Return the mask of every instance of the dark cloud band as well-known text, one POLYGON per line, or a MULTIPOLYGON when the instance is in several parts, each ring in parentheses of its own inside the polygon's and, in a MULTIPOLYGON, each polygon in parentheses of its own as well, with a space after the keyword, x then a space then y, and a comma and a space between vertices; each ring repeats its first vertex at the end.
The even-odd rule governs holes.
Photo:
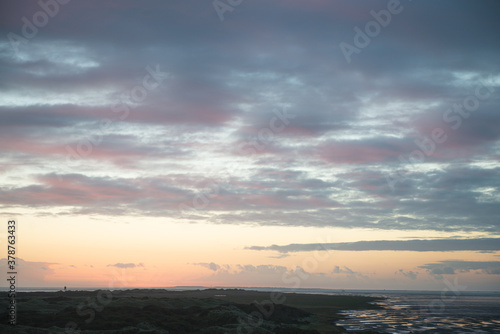
POLYGON ((404 251, 427 252, 475 251, 486 252, 500 251, 500 239, 496 238, 482 238, 480 239, 454 239, 432 240, 389 240, 363 241, 344 243, 335 243, 297 244, 293 244, 281 246, 276 245, 268 246, 250 246, 245 249, 263 251, 267 250, 276 251, 281 253, 298 252, 303 252, 323 250, 330 251, 330 250, 343 251, 404 251))

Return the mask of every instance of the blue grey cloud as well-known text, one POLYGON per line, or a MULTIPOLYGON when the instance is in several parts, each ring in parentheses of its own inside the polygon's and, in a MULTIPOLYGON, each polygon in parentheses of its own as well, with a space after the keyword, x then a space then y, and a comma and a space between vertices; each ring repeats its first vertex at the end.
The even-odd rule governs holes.
POLYGON ((144 267, 144 264, 142 263, 134 264, 136 263, 117 263, 115 264, 110 264, 106 266, 109 267, 113 267, 120 268, 124 269, 129 268, 144 267))
MULTIPOLYGON (((211 2, 106 0, 72 1, 60 6, 56 15, 31 37, 23 37, 24 17, 30 20, 42 9, 37 1, 18 0, 2 3, 0 13, 0 149, 2 153, 0 208, 18 215, 26 205, 36 208, 38 214, 106 215, 111 216, 134 215, 164 217, 221 224, 243 224, 411 230, 499 233, 500 199, 500 112, 500 38, 499 1, 402 1, 402 12, 347 63, 338 44, 354 42, 354 29, 374 19, 370 13, 387 7, 387 1, 249 1, 232 12, 221 22, 211 2), (144 92, 144 83, 163 77, 157 88, 146 91, 144 98, 133 99, 144 92), (436 128, 442 130, 445 141, 429 143, 436 128), (294 116, 288 119, 275 115, 283 110, 294 116), (12 182, 21 172, 24 183, 12 182), (16 44, 13 34, 26 40, 16 44), (452 10, 454 15, 440 14, 452 10)), ((422 250, 418 246, 390 244, 385 247, 422 250)), ((428 243, 429 249, 449 246, 428 243)))
POLYGON ((407 271, 402 270, 404 269, 400 269, 394 274, 401 275, 402 275, 411 279, 414 280, 417 278, 418 274, 418 272, 415 272, 411 270, 407 271))
POLYGON ((211 263, 194 263, 194 265, 195 265, 201 266, 208 269, 212 271, 217 271, 222 268, 221 267, 221 266, 213 262, 209 262, 211 263))
POLYGON ((458 273, 465 273, 473 271, 480 271, 483 273, 491 275, 500 275, 500 261, 474 261, 452 260, 448 260, 446 261, 439 261, 441 262, 427 264, 419 267, 420 268, 427 270, 430 274, 438 276, 443 275, 450 275, 458 273))
POLYGON ((246 249, 260 251, 276 251, 282 253, 317 251, 389 251, 387 250, 400 251, 433 252, 468 251, 500 251, 500 239, 494 238, 482 238, 480 239, 441 239, 419 240, 386 240, 364 241, 337 243, 290 244, 281 246, 277 245, 265 246, 252 246, 246 247, 246 249))

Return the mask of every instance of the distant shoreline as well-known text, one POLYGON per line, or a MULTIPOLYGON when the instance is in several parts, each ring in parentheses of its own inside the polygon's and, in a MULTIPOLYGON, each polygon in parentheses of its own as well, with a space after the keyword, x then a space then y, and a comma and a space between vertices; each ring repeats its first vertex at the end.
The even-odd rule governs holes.
MULTIPOLYGON (((156 287, 137 287, 115 288, 110 289, 106 287, 72 287, 68 286, 68 290, 75 291, 96 291, 101 290, 120 291, 137 289, 144 290, 188 291, 212 289, 239 289, 251 291, 268 292, 297 293, 328 294, 326 295, 335 294, 361 295, 406 294, 437 295, 442 294, 442 290, 372 290, 350 289, 337 289, 315 288, 302 288, 296 289, 288 288, 266 287, 215 287, 193 286, 156 287)), ((17 287, 17 292, 54 292, 63 291, 63 287, 17 287)), ((461 295, 474 296, 483 296, 487 295, 496 296, 500 296, 500 291, 461 291, 461 295)), ((0 287, 0 292, 7 292, 9 287, 0 287)))

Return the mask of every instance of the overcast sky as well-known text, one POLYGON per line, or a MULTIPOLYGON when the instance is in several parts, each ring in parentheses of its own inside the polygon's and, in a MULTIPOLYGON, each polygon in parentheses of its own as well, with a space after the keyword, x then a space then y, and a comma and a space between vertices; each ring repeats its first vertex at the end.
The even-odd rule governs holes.
POLYGON ((500 186, 500 2, 496 1, 376 1, 280 0, 204 1, 22 0, 0 4, 0 209, 4 220, 15 216, 20 222, 20 255, 34 271, 32 284, 104 284, 107 271, 117 269, 136 277, 127 284, 138 286, 207 285, 288 286, 285 277, 308 271, 300 286, 343 287, 385 288, 397 281, 401 288, 443 288, 442 280, 460 274, 472 289, 497 289, 500 278, 499 246, 500 186), (304 262, 321 243, 329 244, 317 252, 335 255, 315 258, 318 266, 304 269, 304 262), (391 267, 375 266, 364 262, 382 263, 385 253, 398 259, 391 267), (103 253, 84 253, 95 245, 103 253), (335 254, 352 254, 342 261, 335 254), (151 235, 170 242, 151 241, 151 235), (176 261, 165 260, 175 253, 176 261))

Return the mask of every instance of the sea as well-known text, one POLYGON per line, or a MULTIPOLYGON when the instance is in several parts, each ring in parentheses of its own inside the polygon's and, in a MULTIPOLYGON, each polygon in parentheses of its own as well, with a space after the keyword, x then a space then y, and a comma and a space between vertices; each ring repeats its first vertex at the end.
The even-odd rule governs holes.
POLYGON ((378 333, 395 333, 402 334, 415 333, 428 334, 493 333, 500 334, 500 298, 499 294, 477 293, 461 293, 457 295, 450 293, 444 295, 439 292, 414 293, 394 292, 377 292, 368 295, 385 297, 385 299, 375 302, 382 309, 366 310, 348 310, 340 313, 347 318, 335 323, 345 328, 349 332, 357 332, 370 331, 378 333))
MULTIPOLYGON (((369 332, 373 333, 422 334, 441 334, 484 333, 500 334, 500 292, 449 291, 445 293, 441 291, 387 290, 292 289, 282 288, 230 287, 210 287, 234 289, 235 288, 258 291, 279 292, 289 292, 315 294, 348 295, 360 295, 381 298, 373 303, 381 307, 377 309, 355 310, 346 310, 341 312, 343 318, 335 324, 344 328, 349 332, 356 333, 369 332)), ((44 291, 49 292, 61 291, 61 288, 19 288, 20 292, 44 291)), ((209 287, 187 287, 167 287, 158 289, 174 290, 178 291, 183 290, 205 289, 209 287)), ((97 290, 98 288, 73 288, 71 290, 97 290)))

